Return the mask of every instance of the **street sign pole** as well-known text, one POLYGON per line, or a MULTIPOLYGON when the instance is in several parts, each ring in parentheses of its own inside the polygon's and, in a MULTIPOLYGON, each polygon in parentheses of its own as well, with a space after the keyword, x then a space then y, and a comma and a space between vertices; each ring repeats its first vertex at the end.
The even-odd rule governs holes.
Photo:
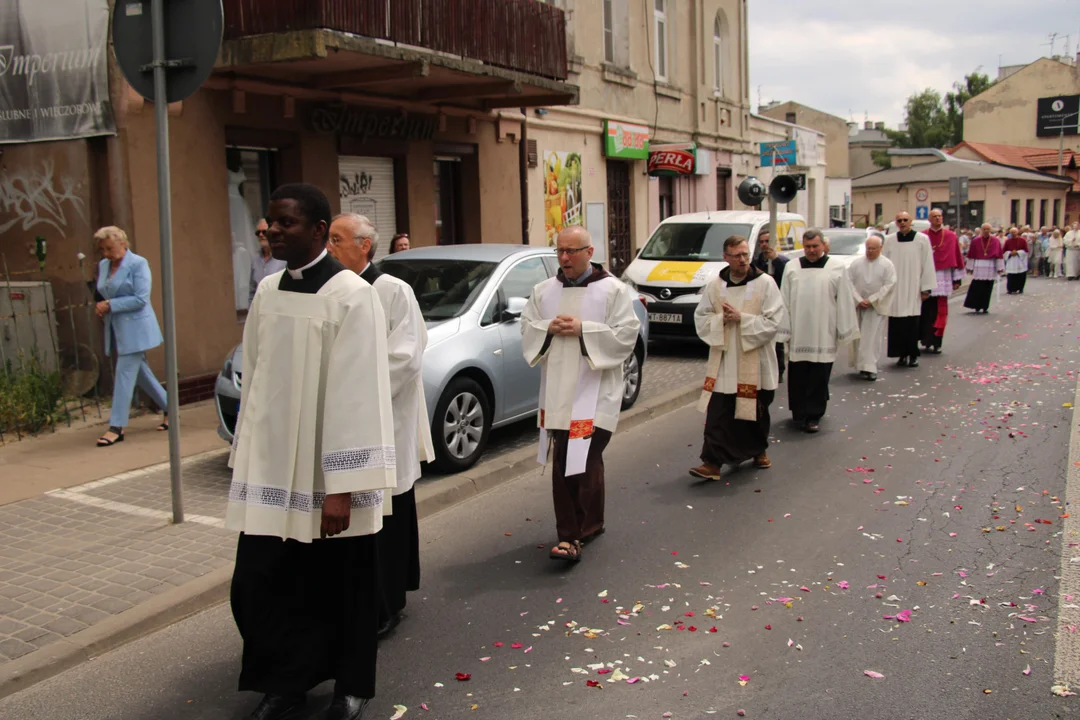
POLYGON ((151 0, 153 59, 154 103, 157 137, 157 173, 159 224, 162 277, 162 290, 168 419, 169 456, 173 522, 177 524, 184 522, 181 472, 179 399, 174 291, 171 208, 171 189, 169 147, 164 6, 165 0, 151 0))

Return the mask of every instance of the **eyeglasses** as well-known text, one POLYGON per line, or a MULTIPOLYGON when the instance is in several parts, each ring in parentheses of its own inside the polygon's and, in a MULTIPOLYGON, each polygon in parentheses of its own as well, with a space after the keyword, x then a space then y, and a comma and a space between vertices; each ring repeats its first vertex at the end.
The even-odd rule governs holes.
POLYGON ((911 222, 911 220, 909 219, 900 219, 896 221, 899 224, 906 224, 911 222))
POLYGON ((592 246, 585 246, 587 247, 569 248, 556 248, 556 255, 565 255, 572 256, 589 249, 592 246))
POLYGON ((256 230, 255 232, 256 236, 265 236, 269 233, 268 232, 267 230, 256 230))

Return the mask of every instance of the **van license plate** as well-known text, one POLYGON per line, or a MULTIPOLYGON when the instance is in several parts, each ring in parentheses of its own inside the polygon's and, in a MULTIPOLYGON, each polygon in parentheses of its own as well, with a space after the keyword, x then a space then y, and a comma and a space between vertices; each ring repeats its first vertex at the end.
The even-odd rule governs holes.
POLYGON ((663 323, 668 323, 681 324, 683 320, 683 316, 681 314, 661 313, 649 313, 648 317, 650 322, 663 323))

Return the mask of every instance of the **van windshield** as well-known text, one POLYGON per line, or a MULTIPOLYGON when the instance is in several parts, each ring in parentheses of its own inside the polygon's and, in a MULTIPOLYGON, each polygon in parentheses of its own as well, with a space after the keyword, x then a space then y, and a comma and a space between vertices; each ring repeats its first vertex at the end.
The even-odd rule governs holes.
POLYGON ((666 223, 658 227, 642 252, 641 259, 650 260, 688 260, 723 261, 723 242, 733 235, 749 238, 752 228, 751 224, 725 223, 666 223))

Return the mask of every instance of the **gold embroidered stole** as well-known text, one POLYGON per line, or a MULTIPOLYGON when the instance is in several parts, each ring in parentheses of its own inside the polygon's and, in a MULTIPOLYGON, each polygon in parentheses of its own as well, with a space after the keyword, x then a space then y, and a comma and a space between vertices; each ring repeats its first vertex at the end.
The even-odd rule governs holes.
MULTIPOLYGON (((735 419, 753 422, 757 420, 757 396, 760 385, 760 349, 743 350, 740 327, 735 327, 735 347, 731 349, 737 354, 737 383, 735 413, 735 419)), ((706 367, 706 376, 701 397, 697 405, 703 413, 707 408, 716 384, 725 351, 725 347, 711 347, 706 367)), ((759 316, 762 306, 762 294, 748 284, 740 312, 759 316)), ((720 282, 711 284, 707 288, 714 311, 722 316, 722 308, 727 296, 726 290, 727 285, 722 279, 720 282)), ((727 329, 725 325, 725 340, 727 335, 727 329)))

